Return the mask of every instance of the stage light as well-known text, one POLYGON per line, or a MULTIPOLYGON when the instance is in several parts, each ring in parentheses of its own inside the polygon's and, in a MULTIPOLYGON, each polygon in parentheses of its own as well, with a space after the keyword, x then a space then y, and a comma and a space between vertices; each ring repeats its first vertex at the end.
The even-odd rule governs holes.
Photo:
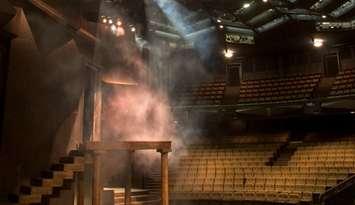
POLYGON ((261 0, 265 3, 267 3, 269 1, 267 0, 261 0))
POLYGON ((313 41, 313 46, 317 48, 322 47, 323 46, 324 40, 320 38, 314 38, 313 41))
POLYGON ((122 36, 123 36, 125 35, 125 31, 123 27, 117 27, 116 32, 115 33, 117 37, 122 36))
POLYGON ((136 28, 135 27, 131 27, 131 32, 135 32, 136 30, 136 28))
POLYGON ((230 49, 226 49, 225 48, 224 53, 225 58, 232 58, 234 55, 234 51, 230 49))
POLYGON ((223 25, 219 25, 219 28, 222 29, 225 27, 223 25))
POLYGON ((105 18, 103 18, 102 21, 102 23, 106 24, 107 23, 107 19, 105 18))
POLYGON ((243 8, 249 8, 250 6, 250 4, 249 3, 245 3, 244 5, 243 3, 243 8))
POLYGON ((223 22, 219 19, 217 19, 217 22, 219 23, 223 22))
POLYGON ((110 18, 108 21, 109 24, 112 24, 113 22, 112 18, 111 20, 110 18))
POLYGON ((111 25, 110 29, 111 29, 112 32, 116 32, 117 28, 115 25, 111 25))
POLYGON ((122 21, 118 20, 117 19, 116 25, 118 26, 122 26, 122 21))
POLYGON ((322 15, 322 18, 325 19, 328 17, 326 15, 322 15))

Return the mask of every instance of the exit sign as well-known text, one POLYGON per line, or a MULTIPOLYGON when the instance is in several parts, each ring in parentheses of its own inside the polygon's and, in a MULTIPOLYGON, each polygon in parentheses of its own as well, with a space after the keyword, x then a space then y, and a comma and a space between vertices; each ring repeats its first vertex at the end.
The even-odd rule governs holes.
POLYGON ((255 44, 254 37, 254 36, 246 34, 227 33, 226 33, 225 36, 225 41, 226 43, 237 44, 255 44))

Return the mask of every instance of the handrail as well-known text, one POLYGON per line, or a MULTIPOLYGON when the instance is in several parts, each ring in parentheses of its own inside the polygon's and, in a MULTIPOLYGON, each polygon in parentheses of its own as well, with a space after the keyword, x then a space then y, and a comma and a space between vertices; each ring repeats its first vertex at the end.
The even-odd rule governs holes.
POLYGON ((331 197, 332 197, 345 189, 355 184, 355 175, 352 175, 345 180, 333 187, 327 190, 323 193, 320 196, 320 201, 324 201, 331 197))
POLYGON ((216 110, 218 109, 223 111, 224 109, 228 110, 229 109, 243 109, 243 108, 252 110, 255 109, 274 107, 283 106, 290 106, 303 105, 304 103, 311 102, 319 101, 320 102, 334 102, 338 100, 345 100, 349 99, 354 100, 355 98, 355 94, 351 95, 345 96, 324 97, 320 98, 315 98, 308 100, 297 100, 290 102, 282 102, 260 103, 253 103, 245 104, 237 103, 233 104, 211 105, 176 105, 171 107, 175 110, 186 110, 193 109, 212 110, 216 110))

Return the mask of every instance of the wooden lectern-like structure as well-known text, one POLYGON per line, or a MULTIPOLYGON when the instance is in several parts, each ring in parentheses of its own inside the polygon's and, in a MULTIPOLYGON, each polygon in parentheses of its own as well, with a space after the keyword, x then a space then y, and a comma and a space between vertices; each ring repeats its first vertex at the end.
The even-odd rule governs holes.
MULTIPOLYGON (((132 163, 132 155, 135 150, 155 150, 161 153, 161 205, 169 205, 168 180, 168 153, 171 152, 171 142, 167 141, 124 141, 112 143, 106 143, 101 140, 101 122, 102 100, 102 76, 101 72, 102 68, 92 63, 87 63, 86 66, 88 71, 87 76, 88 81, 87 82, 84 95, 84 128, 83 149, 87 155, 91 155, 93 172, 91 177, 92 189, 92 200, 91 205, 102 205, 102 194, 103 190, 100 167, 103 162, 102 159, 102 155, 107 152, 119 150, 124 150, 128 152, 129 163, 132 163)), ((125 205, 129 205, 130 203, 131 188, 132 166, 128 164, 129 170, 127 170, 127 177, 125 189, 125 205)), ((83 188, 78 188, 78 205, 82 205, 84 200, 83 188)), ((79 183, 78 187, 83 187, 83 183, 79 183)), ((117 85, 109 81, 112 86, 117 85)))
MULTIPOLYGON (((171 142, 165 141, 153 142, 131 141, 123 141, 125 142, 107 143, 107 144, 99 142, 88 142, 85 146, 85 150, 90 152, 92 156, 93 173, 92 176, 92 205, 101 205, 103 187, 102 187, 100 167, 103 162, 101 155, 109 151, 124 150, 129 153, 129 163, 132 163, 132 155, 134 151, 139 150, 157 150, 161 155, 161 205, 169 205, 168 182, 168 154, 171 150, 171 142)), ((128 175, 127 176, 125 188, 125 205, 129 205, 131 197, 131 176, 132 170, 127 170, 128 175)), ((131 167, 130 165, 127 167, 131 167)))

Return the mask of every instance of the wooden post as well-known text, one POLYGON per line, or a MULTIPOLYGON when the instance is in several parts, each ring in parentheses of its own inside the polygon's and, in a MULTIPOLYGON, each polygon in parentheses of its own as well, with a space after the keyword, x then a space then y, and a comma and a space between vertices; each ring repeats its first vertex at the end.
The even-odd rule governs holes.
POLYGON ((161 153, 161 205, 169 205, 169 199, 168 182, 168 151, 160 150, 162 151, 158 151, 161 153))
POLYGON ((79 205, 84 205, 84 176, 82 172, 80 172, 75 175, 77 175, 76 186, 76 204, 79 205))
POLYGON ((132 179, 132 175, 133 157, 133 151, 129 150, 127 152, 127 161, 126 176, 125 193, 125 205, 130 205, 131 203, 131 197, 132 179))
POLYGON ((102 72, 98 71, 95 76, 94 87, 94 99, 93 118, 93 128, 92 132, 93 136, 92 137, 92 141, 101 141, 101 122, 102 102, 102 88, 101 73, 102 72))
POLYGON ((92 205, 101 205, 102 199, 101 201, 102 195, 102 191, 101 172, 101 158, 102 152, 98 151, 94 151, 93 156, 93 171, 92 178, 92 205))

